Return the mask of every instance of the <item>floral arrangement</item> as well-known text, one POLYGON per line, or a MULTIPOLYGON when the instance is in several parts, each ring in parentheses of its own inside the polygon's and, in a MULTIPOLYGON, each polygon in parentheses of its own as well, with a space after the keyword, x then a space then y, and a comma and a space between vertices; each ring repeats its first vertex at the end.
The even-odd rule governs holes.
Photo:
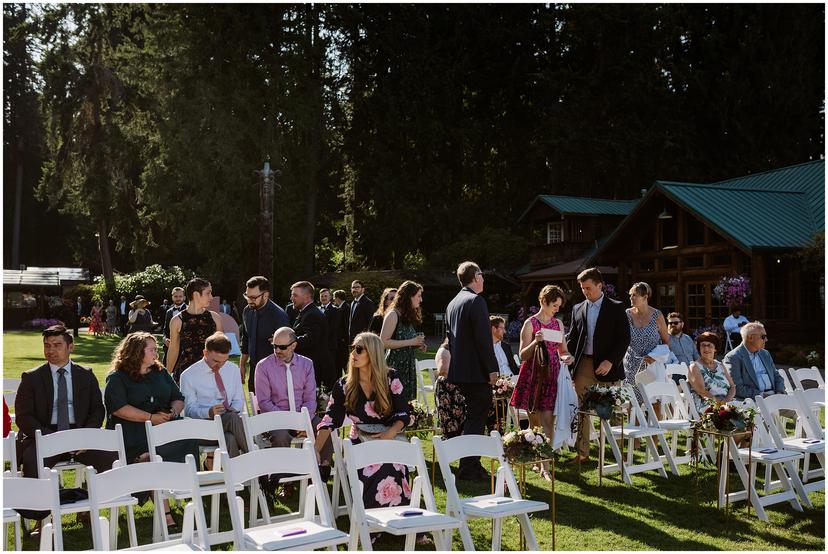
POLYGON ((81 316, 79 321, 81 325, 88 325, 91 323, 92 319, 91 317, 83 316, 81 316))
POLYGON ((750 279, 743 275, 737 275, 735 276, 723 277, 713 289, 713 296, 729 306, 742 305, 750 294, 750 279))
POLYGON ((427 406, 416 400, 412 400, 408 402, 409 412, 411 418, 410 429, 429 429, 434 427, 434 415, 428 410, 427 406))
POLYGON ((596 384, 589 387, 586 392, 584 399, 584 406, 589 410, 593 410, 603 419, 609 419, 616 407, 620 407, 630 398, 626 387, 620 386, 605 386, 596 384))
POLYGON ((56 319, 32 319, 34 320, 27 321, 22 324, 22 328, 40 330, 45 329, 54 325, 64 325, 64 322, 56 319))
POLYGON ((513 392, 515 388, 515 385, 509 377, 499 377, 493 387, 493 395, 495 399, 511 398, 513 392))
POLYGON ((753 427, 753 423, 756 413, 756 408, 742 408, 722 401, 711 399, 705 399, 708 405, 700 415, 701 419, 695 423, 695 427, 726 432, 735 431, 739 432, 753 427))
POLYGON ((549 440, 545 435, 540 427, 529 429, 511 431, 503 437, 504 454, 510 462, 527 462, 540 459, 552 458, 553 450, 549 440))
POLYGON ((617 290, 615 286, 611 283, 605 282, 603 287, 603 291, 605 295, 609 297, 617 300, 617 290))

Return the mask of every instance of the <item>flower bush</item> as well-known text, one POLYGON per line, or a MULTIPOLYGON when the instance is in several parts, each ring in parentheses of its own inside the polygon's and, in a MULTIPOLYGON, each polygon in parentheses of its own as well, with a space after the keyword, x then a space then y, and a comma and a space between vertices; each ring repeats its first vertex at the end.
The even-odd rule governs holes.
POLYGON ((723 277, 713 289, 713 296, 721 301, 728 306, 732 306, 744 304, 751 291, 749 277, 742 275, 731 276, 723 277))
POLYGON ((553 454, 553 450, 548 437, 546 437, 541 428, 537 427, 530 429, 518 430, 507 433, 503 438, 504 453, 507 459, 512 463, 517 462, 523 463, 541 459, 551 458, 553 454))
POLYGON ((616 407, 621 407, 625 402, 629 400, 629 395, 626 387, 620 386, 605 386, 596 384, 589 387, 586 392, 584 399, 584 405, 586 409, 595 411, 602 419, 608 419, 616 407))
POLYGON ((493 387, 493 395, 496 399, 511 398, 513 392, 515 387, 514 383, 508 378, 500 377, 498 379, 493 387))
POLYGON ((27 321, 22 324, 22 327, 26 329, 38 330, 42 330, 55 325, 64 325, 64 322, 56 319, 32 319, 34 320, 27 321))

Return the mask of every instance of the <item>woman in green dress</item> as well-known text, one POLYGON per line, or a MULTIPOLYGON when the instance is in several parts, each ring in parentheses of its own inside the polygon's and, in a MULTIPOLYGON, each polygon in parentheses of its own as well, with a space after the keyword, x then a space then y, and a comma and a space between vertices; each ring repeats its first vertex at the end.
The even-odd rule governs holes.
POLYGON ((412 281, 406 281, 399 287, 395 297, 385 315, 380 335, 384 346, 387 350, 386 359, 387 365, 397 370, 397 374, 403 385, 403 393, 409 402, 417 397, 416 350, 426 351, 425 338, 423 334, 416 331, 415 325, 419 326, 422 322, 422 314, 421 310, 423 287, 419 284, 412 281))
MULTIPOLYGON (((106 429, 114 429, 116 424, 121 424, 128 463, 149 462, 148 446, 145 422, 150 421, 153 426, 180 418, 184 408, 184 397, 170 375, 158 360, 156 339, 152 334, 145 332, 136 332, 125 337, 115 349, 111 369, 106 378, 104 399, 107 415, 106 429)), ((192 454, 198 460, 198 444, 196 440, 180 440, 158 447, 155 452, 165 461, 184 462, 187 454, 192 454)), ((175 525, 170 514, 168 505, 165 501, 165 510, 168 525, 175 525)))

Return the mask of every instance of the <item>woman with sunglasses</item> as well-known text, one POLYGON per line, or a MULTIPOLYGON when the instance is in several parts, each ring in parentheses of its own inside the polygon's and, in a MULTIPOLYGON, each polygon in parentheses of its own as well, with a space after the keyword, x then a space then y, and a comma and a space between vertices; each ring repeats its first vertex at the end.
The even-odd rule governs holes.
POLYGON ((736 386, 728 370, 721 361, 714 359, 720 343, 719 335, 711 332, 704 332, 697 337, 696 342, 700 354, 699 358, 690 365, 688 371, 688 381, 696 408, 700 412, 705 408, 705 404, 708 399, 730 402, 734 398, 736 391, 736 386))
MULTIPOLYGON (((402 385, 395 370, 386 366, 383 345, 378 335, 364 331, 355 337, 349 358, 347 374, 334 384, 326 413, 317 427, 316 450, 320 453, 331 432, 342 425, 346 416, 354 422, 349 437, 354 444, 366 440, 393 440, 410 422, 410 416, 402 385)), ((363 484, 363 503, 366 508, 396 506, 406 502, 411 493, 406 476, 406 467, 394 464, 371 465, 357 471, 363 484)))

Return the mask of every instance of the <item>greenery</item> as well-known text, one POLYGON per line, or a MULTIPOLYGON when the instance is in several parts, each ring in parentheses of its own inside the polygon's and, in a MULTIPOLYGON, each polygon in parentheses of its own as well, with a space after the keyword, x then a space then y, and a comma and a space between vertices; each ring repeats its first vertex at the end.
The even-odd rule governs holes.
MULTIPOLYGON (((564 550, 825 550, 824 491, 810 494, 815 507, 800 514, 785 503, 768 508, 770 523, 759 522, 754 513, 747 515, 744 503, 736 503, 729 519, 716 509, 716 470, 714 466, 701 466, 696 474, 687 464, 680 466, 681 476, 664 479, 651 472, 632 476, 633 487, 624 486, 617 475, 603 478, 603 486, 599 486, 595 461, 583 464, 581 476, 574 464, 556 464, 557 481, 555 485, 557 510, 556 549, 564 550)), ((40 336, 36 333, 4 333, 4 376, 13 376, 42 363, 40 336)), ((80 363, 92 366, 101 382, 117 338, 82 336, 78 338, 73 358, 80 363)), ((89 528, 77 523, 74 516, 64 516, 64 546, 70 550, 91 549, 91 534, 89 528)), ((537 474, 526 470, 526 498, 550 502, 550 485, 537 474)), ((533 525, 541 550, 551 550, 552 526, 548 514, 532 515, 533 525)), ((476 550, 489 550, 491 541, 491 523, 485 520, 473 520, 469 523, 476 550)), ((136 510, 139 543, 151 541, 151 502, 136 510)), ((513 518, 503 523, 503 550, 519 550, 519 525, 513 518)), ((488 481, 456 481, 462 496, 490 493, 488 481)), ((374 550, 403 550, 403 540, 385 535, 379 539, 374 550)), ((444 509, 446 501, 442 476, 438 468, 435 477, 435 495, 438 509, 444 509)), ((231 529, 225 500, 221 501, 221 530, 231 529)), ((295 496, 289 504, 278 502, 273 513, 298 508, 295 496)), ((23 549, 36 550, 38 545, 36 540, 24 537, 23 549)), ((341 516, 337 525, 347 533, 349 520, 341 516)), ((425 442, 424 451, 430 469, 431 447, 425 442)), ((462 550, 461 540, 454 534, 453 550, 462 550)), ((126 527, 121 517, 120 539, 126 538, 126 527)), ((181 521, 181 506, 172 509, 177 521, 181 521)), ((220 550, 231 550, 233 545, 225 544, 220 550)), ((730 479, 735 483, 739 479, 733 474, 730 479)), ((598 452, 593 446, 593 461, 598 452)))
MULTIPOLYGON (((237 284, 258 271, 258 171, 266 160, 278 171, 272 239, 277 263, 272 276, 276 288, 317 272, 369 268, 451 268, 460 256, 500 269, 520 266, 528 234, 511 227, 538 193, 634 198, 655 179, 707 182, 816 159, 824 151, 824 6, 818 4, 612 5, 568 4, 480 5, 226 4, 5 4, 4 9, 4 183, 14 183, 20 169, 20 261, 33 265, 80 265, 105 272, 112 288, 118 271, 129 273, 155 263, 192 268, 215 283, 237 284)), ((9 253, 14 219, 10 213, 4 228, 9 253)), ((16 186, 4 189, 6 206, 15 206, 16 186)))
POLYGON ((181 286, 195 276, 193 272, 176 266, 165 268, 160 265, 156 264, 147 267, 143 270, 123 275, 118 274, 114 276, 114 289, 109 289, 103 279, 97 279, 93 287, 93 300, 106 301, 111 298, 117 302, 121 294, 131 301, 137 294, 141 294, 150 300, 168 297, 172 288, 177 286, 181 286))

